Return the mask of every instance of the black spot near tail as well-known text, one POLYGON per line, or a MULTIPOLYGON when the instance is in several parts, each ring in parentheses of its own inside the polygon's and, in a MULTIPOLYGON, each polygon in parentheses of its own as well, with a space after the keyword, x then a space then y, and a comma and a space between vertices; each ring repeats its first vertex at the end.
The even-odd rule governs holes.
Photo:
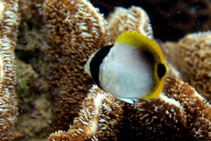
POLYGON ((166 68, 164 64, 159 64, 157 68, 157 73, 159 78, 161 79, 166 73, 166 68))

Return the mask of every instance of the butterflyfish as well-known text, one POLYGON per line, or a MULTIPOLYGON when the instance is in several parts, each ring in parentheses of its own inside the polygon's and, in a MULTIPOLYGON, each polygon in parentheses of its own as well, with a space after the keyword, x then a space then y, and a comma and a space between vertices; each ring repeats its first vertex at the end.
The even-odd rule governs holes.
POLYGON ((167 75, 168 69, 161 50, 157 43, 141 34, 133 31, 126 31, 121 34, 117 39, 114 45, 106 46, 99 49, 92 53, 84 67, 85 70, 98 86, 101 89, 112 94, 119 99, 128 103, 133 103, 137 100, 141 98, 148 99, 152 99, 158 97, 162 90, 164 83, 165 76, 167 75))

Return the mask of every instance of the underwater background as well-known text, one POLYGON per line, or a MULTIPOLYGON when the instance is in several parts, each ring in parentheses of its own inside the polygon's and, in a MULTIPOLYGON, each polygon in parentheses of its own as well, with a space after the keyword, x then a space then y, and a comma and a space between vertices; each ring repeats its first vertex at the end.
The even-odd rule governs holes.
POLYGON ((9 89, 9 91, 0 93, 0 135, 0 140, 32 141, 53 140, 147 140, 161 140, 165 139, 182 140, 211 140, 211 86, 211 0, 117 0, 113 1, 107 0, 102 1, 94 0, 0 0, 0 28, 1 32, 0 37, 1 55, 1 74, 8 74, 9 79, 4 80, 2 75, 0 89, 9 89), (105 45, 112 44, 120 33, 129 30, 137 31, 158 42, 162 49, 166 60, 173 66, 165 83, 164 89, 167 99, 158 99, 150 101, 141 100, 138 105, 132 106, 121 101, 97 88, 92 86, 93 82, 84 71, 83 67, 91 53, 105 45), (5 53, 4 35, 7 35, 11 48, 5 53), (16 73, 2 70, 6 63, 12 64, 10 69, 16 73), (13 61, 9 62, 2 59, 10 53, 13 61), (103 95, 100 105, 94 103, 99 95, 103 95), (6 10, 10 11, 11 17, 5 14, 6 10), (1 109, 8 106, 9 110, 5 111, 1 109))

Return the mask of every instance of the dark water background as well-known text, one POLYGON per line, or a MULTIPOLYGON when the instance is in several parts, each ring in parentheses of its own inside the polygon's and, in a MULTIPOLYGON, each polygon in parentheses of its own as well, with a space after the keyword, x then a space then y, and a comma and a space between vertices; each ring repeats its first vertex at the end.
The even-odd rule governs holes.
POLYGON ((90 0, 92 4, 100 9, 100 12, 105 14, 106 16, 113 11, 115 7, 119 7, 119 6, 123 7, 128 8, 133 5, 135 6, 139 6, 146 10, 150 18, 154 33, 154 37, 159 39, 163 41, 176 41, 182 37, 186 34, 191 32, 204 31, 211 30, 211 0, 101 0, 103 1, 97 0, 90 0))

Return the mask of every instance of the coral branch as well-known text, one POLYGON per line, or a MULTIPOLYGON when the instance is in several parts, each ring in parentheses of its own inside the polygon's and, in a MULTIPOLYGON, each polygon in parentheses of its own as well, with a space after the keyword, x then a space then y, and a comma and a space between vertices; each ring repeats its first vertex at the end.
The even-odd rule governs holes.
MULTIPOLYGON (((210 104, 189 85, 176 78, 180 78, 177 71, 171 65, 171 71, 165 81, 164 89, 158 98, 150 100, 145 100, 143 99, 132 105, 123 102, 117 99, 112 95, 101 90, 97 86, 93 86, 90 90, 88 96, 83 100, 82 107, 78 115, 74 120, 68 131, 63 131, 59 130, 58 132, 51 134, 48 140, 52 141, 67 140, 148 140, 167 140, 171 139, 176 140, 208 140, 211 136, 211 123, 210 114, 211 108, 210 104)), ((143 34, 153 39, 152 31, 147 14, 141 9, 141 8, 133 7, 128 10, 121 8, 117 8, 113 15, 109 15, 108 22, 106 44, 112 44, 120 33, 127 30, 134 30, 143 34)), ((50 36, 52 40, 58 41, 57 46, 51 49, 52 55, 50 56, 56 60, 54 64, 58 67, 58 58, 54 57, 56 51, 62 52, 56 47, 62 45, 61 48, 64 48, 62 42, 58 42, 60 37, 55 36, 50 36)), ((70 46, 74 51, 74 45, 82 42, 75 39, 71 42, 70 46)), ((52 20, 52 27, 57 27, 60 23, 56 20, 52 20)), ((54 85, 50 86, 64 86, 56 81, 54 85)), ((67 90, 61 89, 57 89, 56 92, 61 93, 67 90)), ((61 76, 61 73, 52 72, 52 74, 61 76)), ((68 102, 64 100, 59 104, 64 105, 68 102)), ((82 18, 76 17, 71 20, 75 21, 82 18)), ((73 83, 79 82, 74 79, 70 83, 73 83)), ((85 87, 80 83, 74 86, 80 86, 85 87)), ((81 34, 82 37, 86 37, 86 34, 81 34)), ((50 34, 55 35, 56 30, 50 34)), ((75 58, 73 54, 72 58, 73 62, 75 58)), ((59 31, 61 28, 54 28, 59 31)), ((62 56, 62 55, 58 53, 55 55, 62 56)), ((52 46, 57 45, 56 44, 49 44, 52 46)), ((56 16, 55 12, 51 15, 56 16)), ((59 16, 63 18, 67 16, 59 16)), ((59 21, 63 21, 60 17, 59 21)), ((63 51, 64 55, 67 51, 63 51)), ((60 56, 59 60, 63 60, 60 56)), ((63 72, 66 69, 62 69, 63 72)), ((64 9, 64 7, 59 10, 64 9)))
POLYGON ((73 125, 71 126, 70 127, 69 131, 65 132, 60 132, 62 131, 52 134, 49 138, 49 140, 57 140, 61 139, 74 140, 86 140, 107 139, 107 140, 111 139, 115 140, 117 139, 117 135, 119 132, 118 127, 121 126, 121 122, 123 118, 123 112, 124 102, 118 100, 110 94, 106 93, 101 90, 95 85, 94 85, 90 91, 90 92, 87 97, 83 102, 82 105, 82 109, 79 114, 79 117, 75 118, 73 125))
POLYGON ((141 100, 133 105, 129 104, 125 104, 108 93, 105 93, 95 86, 90 91, 89 95, 83 102, 83 107, 78 116, 74 121, 74 125, 70 127, 69 131, 65 132, 60 131, 51 135, 48 140, 112 140, 138 140, 142 139, 147 140, 166 140, 171 139, 180 140, 207 140, 210 138, 211 126, 210 115, 211 107, 193 88, 181 81, 168 77, 166 80, 163 92, 158 98, 151 100, 141 100))
POLYGON ((48 46, 47 53, 48 66, 47 73, 47 78, 49 83, 49 87, 52 95, 54 99, 55 125, 57 129, 66 129, 73 119, 77 114, 79 110, 81 102, 86 95, 88 90, 91 86, 92 81, 85 73, 83 67, 86 61, 90 54, 96 50, 104 45, 105 31, 104 26, 104 22, 103 18, 97 11, 88 1, 84 0, 46 0, 44 4, 44 15, 46 20, 47 42, 48 46))
POLYGON ((118 35, 125 31, 135 31, 140 33, 152 39, 153 37, 152 29, 151 27, 149 18, 146 12, 140 7, 137 7, 133 6, 129 9, 122 8, 120 7, 116 8, 114 13, 109 15, 108 20, 107 18, 108 22, 107 33, 108 33, 107 42, 115 43, 114 42, 118 35))
POLYGON ((0 139, 3 140, 11 140, 13 136, 13 133, 14 123, 16 119, 17 113, 17 109, 16 105, 17 105, 15 98, 15 78, 14 53, 14 49, 16 45, 17 36, 18 18, 18 0, 2 0, 4 1, 0 1, 0 51, 0 139))
POLYGON ((175 66, 181 73, 183 80, 190 83, 199 93, 204 94, 210 97, 211 91, 211 71, 210 73, 211 67, 211 63, 210 65, 211 57, 211 32, 209 31, 207 32, 203 32, 195 33, 187 35, 177 43, 168 42, 162 45, 162 47, 166 56, 167 60, 175 66))

